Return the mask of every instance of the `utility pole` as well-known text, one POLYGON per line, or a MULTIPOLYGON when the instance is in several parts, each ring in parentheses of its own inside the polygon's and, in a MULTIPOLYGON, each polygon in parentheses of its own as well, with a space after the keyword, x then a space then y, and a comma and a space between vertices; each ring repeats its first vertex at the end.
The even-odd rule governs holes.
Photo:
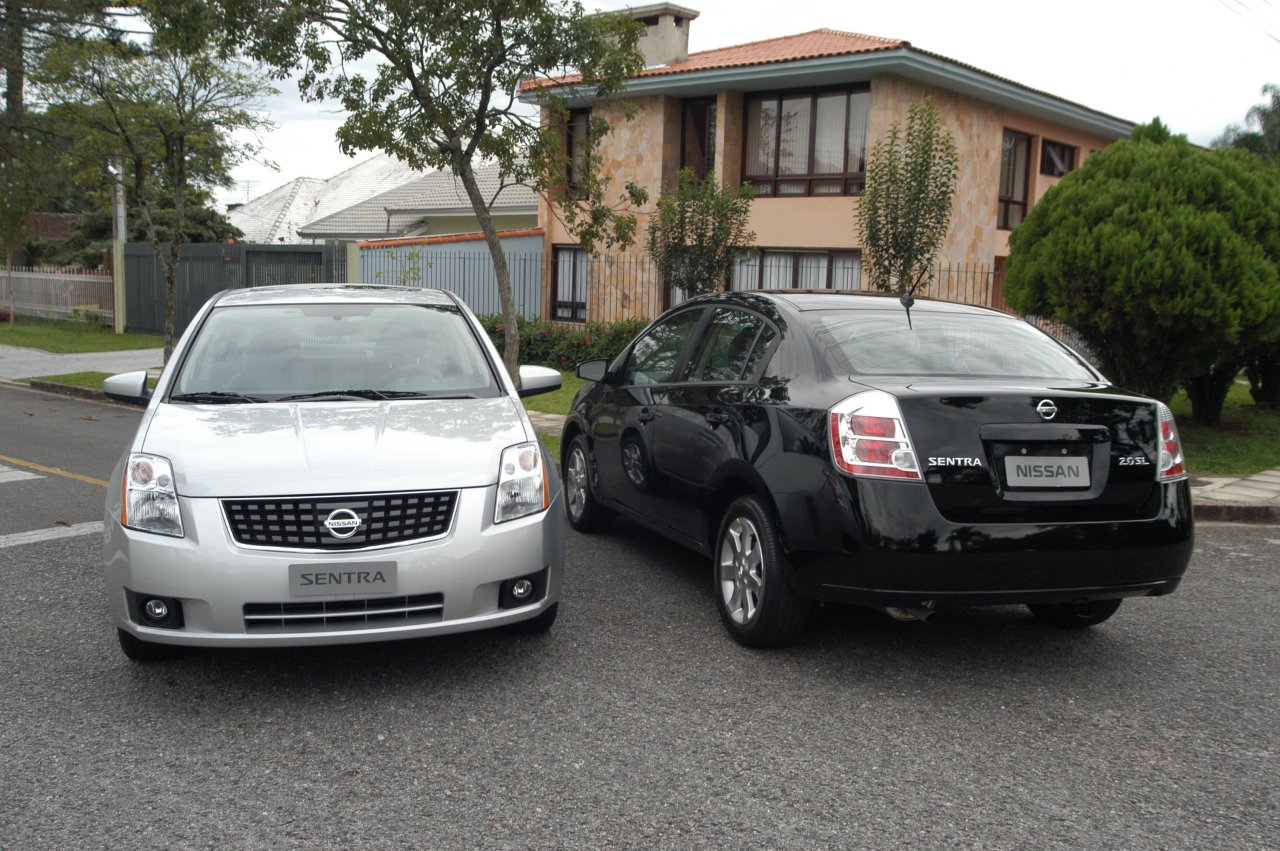
POLYGON ((125 210, 123 164, 117 160, 109 170, 114 173, 115 179, 113 188, 114 204, 112 254, 113 288, 114 294, 113 329, 116 334, 123 334, 126 326, 125 267, 125 243, 127 236, 125 210))

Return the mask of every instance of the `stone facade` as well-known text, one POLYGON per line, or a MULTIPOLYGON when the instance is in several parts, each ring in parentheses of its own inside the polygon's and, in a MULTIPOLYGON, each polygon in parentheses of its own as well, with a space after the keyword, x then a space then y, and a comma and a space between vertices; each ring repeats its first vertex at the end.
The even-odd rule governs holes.
MULTIPOLYGON (((1106 146, 1110 140, 950 91, 892 75, 878 74, 871 79, 867 136, 869 149, 895 121, 905 126, 908 109, 919 97, 933 96, 944 126, 954 134, 959 158, 959 173, 951 226, 939 255, 939 263, 962 267, 963 273, 946 276, 928 291, 932 295, 1001 306, 998 277, 990 273, 1008 253, 1008 232, 996 228, 1003 131, 1007 128, 1032 136, 1028 197, 1033 204, 1059 179, 1039 173, 1042 139, 1060 142, 1078 148, 1077 167, 1089 154, 1106 146)), ((610 120, 612 131, 600 144, 605 174, 612 180, 608 198, 620 198, 628 180, 649 190, 651 205, 640 211, 641 229, 631 256, 643 261, 644 223, 661 193, 675 184, 681 156, 682 101, 676 97, 648 96, 634 99, 635 115, 628 122, 621 107, 605 107, 600 113, 610 120)), ((857 232, 858 197, 852 196, 761 198, 754 200, 750 224, 760 248, 859 251, 857 232)), ((629 316, 662 303, 660 287, 649 274, 613 274, 594 282, 588 316, 592 319, 607 320, 629 316)), ((721 89, 717 94, 715 177, 734 186, 741 180, 744 130, 744 91, 721 89)), ((548 256, 554 246, 576 242, 545 204, 542 209, 548 256)), ((639 269, 645 264, 637 262, 621 268, 639 269)))

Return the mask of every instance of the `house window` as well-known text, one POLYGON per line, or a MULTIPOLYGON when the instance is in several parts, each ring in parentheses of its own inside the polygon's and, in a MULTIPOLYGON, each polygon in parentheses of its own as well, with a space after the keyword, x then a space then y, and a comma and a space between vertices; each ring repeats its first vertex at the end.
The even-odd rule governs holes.
POLYGON ((572 192, 579 193, 580 181, 587 153, 591 114, 589 109, 575 109, 570 111, 566 126, 565 142, 566 166, 566 183, 572 192))
POLYGON ((1044 139, 1040 164, 1040 173, 1048 176, 1061 177, 1075 168, 1076 154, 1076 148, 1065 144, 1044 139))
POLYGON ((555 286, 551 311, 552 319, 559 321, 586 322, 588 257, 584 250, 576 247, 556 247, 553 253, 553 278, 555 286))
POLYGON ((761 289, 827 289, 855 291, 861 288, 861 262, 858 252, 838 251, 808 251, 763 249, 756 253, 740 255, 735 264, 732 286, 734 291, 761 289))
POLYGON ((715 160, 716 102, 713 98, 685 100, 684 104, 682 142, 682 167, 692 168, 699 178, 705 178, 707 174, 714 173, 715 160))
POLYGON ((999 229, 1012 229, 1026 217, 1031 136, 1005 129, 1003 136, 1000 176, 997 225, 999 229))
POLYGON ((750 96, 746 102, 743 179, 753 183, 757 197, 843 195, 861 193, 865 178, 866 132, 869 92, 865 86, 854 89, 828 90, 809 93, 783 93, 750 96))

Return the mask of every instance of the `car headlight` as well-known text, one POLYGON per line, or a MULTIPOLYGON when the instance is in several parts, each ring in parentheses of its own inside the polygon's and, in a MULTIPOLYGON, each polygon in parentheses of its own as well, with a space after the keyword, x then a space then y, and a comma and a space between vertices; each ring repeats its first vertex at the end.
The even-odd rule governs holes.
POLYGON ((506 448, 501 457, 494 522, 499 523, 515 519, 546 509, 548 505, 548 492, 542 455, 537 443, 529 442, 506 448))
POLYGON ((171 462, 163 457, 142 453, 133 453, 129 456, 124 478, 121 523, 125 527, 141 531, 177 537, 184 536, 171 462))

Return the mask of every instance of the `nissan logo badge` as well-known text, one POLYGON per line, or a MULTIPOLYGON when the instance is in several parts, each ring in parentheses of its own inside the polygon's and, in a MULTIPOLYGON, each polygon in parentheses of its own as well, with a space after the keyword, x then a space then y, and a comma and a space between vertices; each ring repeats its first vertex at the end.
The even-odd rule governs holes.
POLYGON ((1046 421, 1051 420, 1055 417, 1058 412, 1058 408, 1051 400, 1045 399, 1036 406, 1037 413, 1046 421))
POLYGON ((331 535, 337 538, 344 539, 351 537, 357 532, 362 522, 352 510, 343 508, 332 511, 323 522, 323 526, 328 530, 331 535))

